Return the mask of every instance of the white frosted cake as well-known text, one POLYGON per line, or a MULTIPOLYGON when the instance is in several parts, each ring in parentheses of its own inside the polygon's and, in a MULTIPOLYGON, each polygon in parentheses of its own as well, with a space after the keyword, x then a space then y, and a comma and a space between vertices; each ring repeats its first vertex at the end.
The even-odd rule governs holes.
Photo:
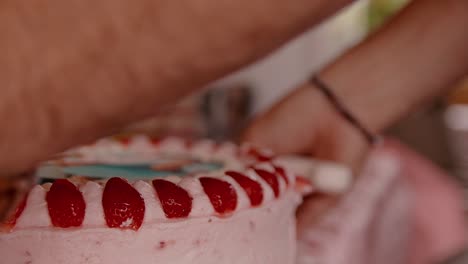
POLYGON ((189 142, 173 138, 155 140, 145 137, 135 137, 122 140, 103 140, 91 145, 69 151, 56 160, 49 162, 38 171, 41 179, 50 178, 34 187, 0 234, 0 256, 2 263, 15 264, 52 264, 56 263, 79 264, 127 264, 131 263, 146 264, 162 263, 181 264, 228 264, 232 263, 253 264, 293 264, 296 260, 296 227, 295 212, 303 194, 311 189, 307 182, 273 163, 265 153, 248 147, 239 148, 232 144, 216 144, 210 141, 189 142))

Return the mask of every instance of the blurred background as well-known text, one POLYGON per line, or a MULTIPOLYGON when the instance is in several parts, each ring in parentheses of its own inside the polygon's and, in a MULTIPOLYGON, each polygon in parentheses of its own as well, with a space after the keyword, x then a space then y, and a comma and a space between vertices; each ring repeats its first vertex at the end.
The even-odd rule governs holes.
MULTIPOLYGON (((379 27, 396 12, 410 1, 408 0, 360 0, 323 24, 298 38, 267 58, 212 84, 200 93, 189 97, 173 108, 163 110, 155 118, 130 126, 126 132, 143 132, 160 136, 168 134, 194 138, 206 136, 220 140, 235 138, 254 115, 264 111, 302 81, 361 40, 368 34, 379 27)), ((468 103, 468 81, 464 81, 454 88, 452 93, 440 98, 435 102, 412 114, 390 129, 389 134, 395 136, 455 175, 458 181, 468 189, 468 131, 468 124, 460 115, 468 116, 468 112, 463 105, 468 103)))

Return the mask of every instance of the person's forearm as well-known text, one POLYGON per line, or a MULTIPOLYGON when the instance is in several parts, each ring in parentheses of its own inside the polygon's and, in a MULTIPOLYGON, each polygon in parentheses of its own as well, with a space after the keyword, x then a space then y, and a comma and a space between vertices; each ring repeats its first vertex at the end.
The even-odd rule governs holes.
POLYGON ((36 1, 22 0, 10 1, 0 2, 0 82, 1 86, 0 107, 0 119, 3 123, 0 133, 0 175, 21 170, 42 158, 74 144, 81 143, 112 132, 128 122, 146 117, 163 105, 202 85, 258 58, 265 55, 291 38, 351 1, 347 0, 300 0, 271 2, 267 0, 216 1, 122 0, 72 0, 66 1, 52 0, 36 1))
POLYGON ((468 1, 450 0, 446 1, 432 0, 416 0, 381 31, 371 36, 369 40, 353 49, 323 71, 321 76, 335 91, 353 113, 370 129, 376 132, 380 132, 402 117, 415 107, 440 94, 445 89, 450 87, 465 74, 468 73, 468 1))

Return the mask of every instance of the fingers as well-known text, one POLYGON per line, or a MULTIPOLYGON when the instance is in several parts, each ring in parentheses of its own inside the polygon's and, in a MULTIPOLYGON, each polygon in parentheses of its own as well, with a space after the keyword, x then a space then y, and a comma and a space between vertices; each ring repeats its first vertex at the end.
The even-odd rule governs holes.
POLYGON ((344 120, 321 93, 314 86, 306 84, 295 90, 277 104, 270 110, 255 120, 244 135, 244 140, 261 147, 267 147, 280 154, 310 154, 315 158, 329 160, 342 163, 355 168, 359 167, 369 146, 359 131, 344 120))
POLYGON ((308 151, 308 147, 312 144, 315 132, 314 128, 318 126, 321 120, 316 117, 320 116, 314 112, 323 112, 322 102, 317 102, 316 92, 308 86, 303 86, 294 91, 271 108, 268 112, 257 118, 247 130, 244 136, 244 140, 252 143, 261 147, 266 147, 270 148, 277 153, 298 153, 308 151))
POLYGON ((339 200, 339 196, 328 195, 326 194, 316 193, 306 197, 305 197, 303 202, 299 208, 297 212, 297 225, 298 237, 300 238, 304 235, 305 231, 315 227, 321 221, 322 221, 324 216, 338 204, 339 200))

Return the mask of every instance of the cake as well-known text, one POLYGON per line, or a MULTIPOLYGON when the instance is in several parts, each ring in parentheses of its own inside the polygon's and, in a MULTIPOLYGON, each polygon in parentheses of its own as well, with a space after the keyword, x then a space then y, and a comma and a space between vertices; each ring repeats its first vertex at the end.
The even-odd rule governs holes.
POLYGON ((295 211, 305 193, 311 191, 311 186, 306 181, 274 163, 269 152, 247 146, 241 147, 228 143, 219 144, 206 140, 192 142, 175 138, 156 140, 142 136, 127 138, 101 140, 91 145, 70 150, 41 166, 38 172, 40 182, 32 189, 11 218, 3 226, 4 231, 0 233, 0 254, 2 263, 15 264, 51 264, 56 263, 79 264, 124 264, 133 263, 210 264, 249 263, 292 264, 296 262, 296 228, 295 211))

